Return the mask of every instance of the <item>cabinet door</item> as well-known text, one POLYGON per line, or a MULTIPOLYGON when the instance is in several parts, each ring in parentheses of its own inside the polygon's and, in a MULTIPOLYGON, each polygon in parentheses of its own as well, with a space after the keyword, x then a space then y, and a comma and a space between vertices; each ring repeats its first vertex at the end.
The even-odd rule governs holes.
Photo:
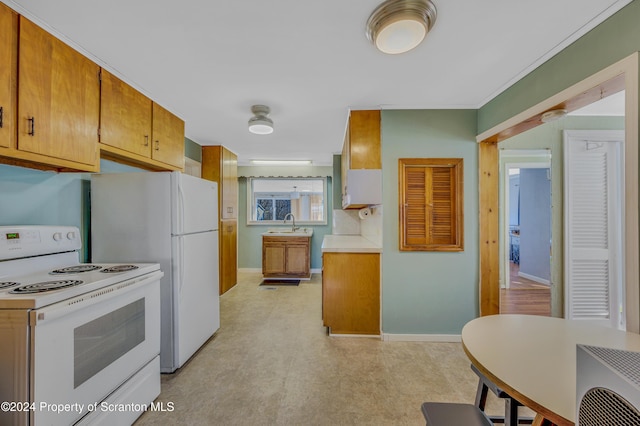
POLYGON ((179 118, 158 104, 153 103, 152 136, 153 145, 152 150, 152 159, 175 166, 181 169, 184 169, 184 122, 179 118))
POLYGON ((349 145, 349 169, 381 169, 381 152, 380 121, 381 117, 380 110, 366 110, 362 111, 351 111, 349 127, 350 136, 349 145))
POLYGON ((237 218, 238 191, 237 168, 237 156, 233 153, 225 148, 222 148, 222 184, 221 193, 222 199, 221 212, 223 219, 228 219, 237 218))
POLYGON ((19 117, 18 150, 72 161, 94 166, 98 161, 98 134, 100 103, 99 67, 91 61, 23 17, 20 17, 19 62, 19 117))
POLYGON ((328 253, 323 253, 323 318, 325 326, 330 327, 333 334, 369 334, 376 335, 380 333, 380 255, 376 253, 328 253))
POLYGON ((263 261, 262 268, 264 276, 284 275, 286 270, 286 247, 284 244, 272 243, 263 243, 263 261))
POLYGON ((224 293, 236 285, 237 281, 237 222, 233 220, 220 221, 220 241, 221 245, 220 252, 220 294, 224 293))
POLYGON ((100 143, 107 145, 149 158, 151 154, 151 135, 152 101, 142 94, 104 69, 101 72, 101 106, 100 143))
POLYGON ((0 147, 15 147, 16 123, 17 68, 18 36, 18 15, 13 11, 0 2, 0 65, 0 107, 0 147))
POLYGON ((286 265, 285 269, 287 274, 294 275, 308 275, 309 271, 309 245, 286 245, 286 265))

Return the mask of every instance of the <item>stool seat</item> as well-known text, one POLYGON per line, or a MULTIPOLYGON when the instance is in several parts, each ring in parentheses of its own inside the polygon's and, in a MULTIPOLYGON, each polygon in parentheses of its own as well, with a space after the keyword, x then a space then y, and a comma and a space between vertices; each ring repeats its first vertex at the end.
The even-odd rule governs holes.
POLYGON ((421 407, 422 412, 426 421, 427 426, 452 426, 456 425, 463 426, 493 426, 493 424, 481 409, 472 404, 458 403, 434 402, 424 402, 421 407))

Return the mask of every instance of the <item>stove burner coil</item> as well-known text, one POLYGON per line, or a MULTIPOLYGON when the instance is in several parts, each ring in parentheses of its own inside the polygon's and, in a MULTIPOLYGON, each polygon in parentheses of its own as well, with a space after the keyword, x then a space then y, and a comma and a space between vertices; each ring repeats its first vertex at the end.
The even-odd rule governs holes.
POLYGON ((101 272, 106 273, 116 273, 129 271, 133 270, 138 269, 138 266, 132 265, 119 265, 111 267, 102 269, 101 272))
POLYGON ((87 272, 96 270, 101 268, 100 266, 88 264, 84 264, 80 265, 77 265, 63 268, 54 270, 49 273, 53 275, 64 274, 70 274, 87 272))
POLYGON ((24 294, 39 293, 56 290, 64 288, 82 284, 84 281, 76 280, 58 280, 56 281, 52 281, 40 282, 26 285, 18 287, 10 291, 10 293, 17 294, 24 294))
POLYGON ((12 287, 17 286, 20 284, 17 282, 13 282, 7 281, 9 282, 0 282, 0 289, 1 289, 12 287))

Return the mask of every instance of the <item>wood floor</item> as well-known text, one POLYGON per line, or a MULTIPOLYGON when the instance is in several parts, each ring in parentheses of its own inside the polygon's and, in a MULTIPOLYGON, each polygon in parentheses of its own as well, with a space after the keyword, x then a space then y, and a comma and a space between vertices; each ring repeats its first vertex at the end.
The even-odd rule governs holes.
POLYGON ((522 277, 518 276, 519 268, 518 264, 511 263, 510 268, 510 289, 501 289, 500 313, 541 315, 542 316, 551 316, 551 300, 550 287, 522 277))

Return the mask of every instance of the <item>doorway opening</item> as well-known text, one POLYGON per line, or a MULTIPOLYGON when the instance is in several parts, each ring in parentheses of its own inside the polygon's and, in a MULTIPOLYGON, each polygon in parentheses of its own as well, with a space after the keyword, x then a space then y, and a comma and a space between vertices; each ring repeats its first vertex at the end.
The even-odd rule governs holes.
POLYGON ((502 258, 500 300, 500 312, 551 316, 552 244, 551 154, 549 149, 539 150, 501 150, 500 155, 502 182, 501 232, 502 236, 501 253, 502 258))

